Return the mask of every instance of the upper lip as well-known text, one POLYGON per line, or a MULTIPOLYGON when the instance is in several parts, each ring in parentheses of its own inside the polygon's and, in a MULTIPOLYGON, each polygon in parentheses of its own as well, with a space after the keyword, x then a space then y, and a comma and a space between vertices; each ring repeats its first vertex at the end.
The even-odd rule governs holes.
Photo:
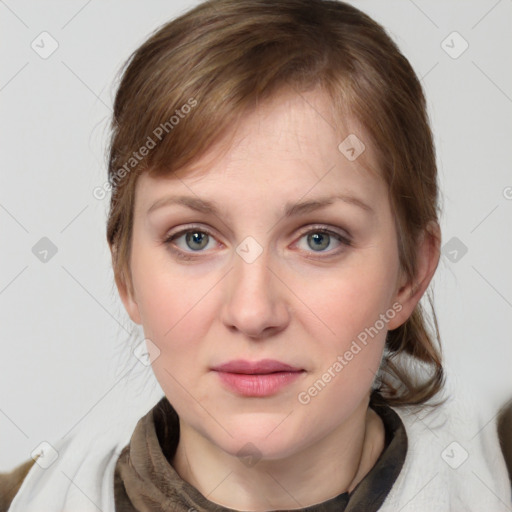
POLYGON ((303 370, 301 369, 276 360, 266 359, 254 362, 246 360, 238 359, 211 368, 215 371, 244 374, 267 374, 277 372, 298 372, 303 370))

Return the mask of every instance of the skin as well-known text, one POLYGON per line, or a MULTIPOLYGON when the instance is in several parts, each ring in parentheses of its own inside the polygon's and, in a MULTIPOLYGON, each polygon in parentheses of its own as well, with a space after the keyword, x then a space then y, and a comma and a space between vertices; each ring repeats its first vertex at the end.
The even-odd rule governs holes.
POLYGON ((191 166, 163 179, 142 175, 137 182, 130 272, 134 291, 125 282, 116 282, 127 312, 161 352, 152 364, 156 378, 180 417, 180 441, 172 463, 178 474, 216 504, 239 510, 295 509, 316 504, 353 489, 374 465, 384 446, 384 428, 379 416, 367 406, 372 383, 380 365, 387 330, 405 323, 426 289, 440 260, 437 238, 424 236, 418 247, 418 271, 414 283, 406 282, 400 271, 395 227, 385 182, 364 166, 378 167, 364 131, 353 119, 350 125, 367 145, 364 154, 351 163, 337 148, 349 132, 337 133, 327 97, 318 89, 305 94, 281 93, 245 117, 233 136, 215 146, 191 166), (243 397, 225 388, 211 367, 238 358, 254 361, 268 357, 305 369, 299 378, 273 396, 243 397), (354 338, 398 302, 402 310, 307 404, 299 403, 297 394, 310 388, 349 348, 354 338), (373 213, 341 200, 316 211, 289 218, 283 216, 284 205, 335 193, 353 194, 372 207, 373 213), (200 213, 179 205, 166 205, 147 215, 147 210, 158 200, 174 193, 214 201, 220 210, 218 215, 200 213), (247 236, 254 237, 263 252, 250 264, 235 251, 247 236), (348 246, 331 235, 320 249, 306 235, 318 232, 318 225, 351 239, 348 246), (181 231, 193 223, 192 232, 208 229, 212 234, 205 242, 187 240, 181 231), (260 460, 249 466, 237 453, 249 442, 260 460), (194 258, 186 261, 175 255, 180 252, 194 258), (179 236, 166 245, 165 240, 174 233, 179 236))

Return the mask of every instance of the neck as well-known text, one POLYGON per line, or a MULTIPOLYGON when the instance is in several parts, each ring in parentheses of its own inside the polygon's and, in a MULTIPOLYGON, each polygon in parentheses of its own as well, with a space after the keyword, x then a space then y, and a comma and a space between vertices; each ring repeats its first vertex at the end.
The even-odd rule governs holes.
POLYGON ((345 492, 351 492, 375 464, 384 447, 384 426, 379 416, 363 402, 349 419, 329 434, 308 447, 285 458, 268 460, 262 457, 253 467, 242 464, 239 458, 222 450, 195 430, 180 420, 180 440, 172 464, 181 478, 193 486, 209 500, 224 507, 237 510, 256 511, 303 508, 327 501, 345 492))

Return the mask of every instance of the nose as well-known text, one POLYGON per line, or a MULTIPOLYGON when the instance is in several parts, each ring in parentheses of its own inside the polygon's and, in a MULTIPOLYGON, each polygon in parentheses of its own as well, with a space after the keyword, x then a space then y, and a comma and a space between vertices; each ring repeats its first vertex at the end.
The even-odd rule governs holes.
POLYGON ((263 339, 276 334, 285 329, 290 320, 290 309, 288 299, 290 291, 279 276, 267 255, 267 250, 263 252, 255 261, 248 262, 237 254, 234 257, 234 267, 227 277, 226 292, 223 311, 223 321, 227 328, 233 331, 238 331, 248 337, 255 339, 263 339))

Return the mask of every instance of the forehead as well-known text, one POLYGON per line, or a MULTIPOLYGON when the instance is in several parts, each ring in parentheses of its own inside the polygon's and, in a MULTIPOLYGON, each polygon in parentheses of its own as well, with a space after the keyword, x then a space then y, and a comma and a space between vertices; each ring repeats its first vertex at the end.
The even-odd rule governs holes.
POLYGON ((231 158, 245 159, 277 152, 283 158, 289 159, 298 158, 313 165, 318 159, 337 160, 341 154, 346 161, 353 163, 352 168, 357 171, 365 166, 377 173, 375 151, 365 128, 354 115, 335 112, 335 105, 322 89, 317 88, 308 92, 298 92, 285 89, 257 106, 236 125, 213 152, 216 156, 220 156, 219 150, 222 145, 231 158))
POLYGON ((305 93, 282 93, 259 105, 239 122, 225 137, 189 165, 166 176, 155 178, 144 173, 139 179, 137 195, 142 203, 166 192, 171 188, 190 193, 192 189, 214 197, 226 192, 226 187, 236 189, 238 195, 251 197, 251 193, 270 191, 272 198, 283 193, 296 200, 310 193, 325 195, 327 191, 354 191, 370 200, 382 192, 383 184, 378 171, 374 150, 363 127, 354 117, 336 118, 328 96, 318 90, 305 93))

